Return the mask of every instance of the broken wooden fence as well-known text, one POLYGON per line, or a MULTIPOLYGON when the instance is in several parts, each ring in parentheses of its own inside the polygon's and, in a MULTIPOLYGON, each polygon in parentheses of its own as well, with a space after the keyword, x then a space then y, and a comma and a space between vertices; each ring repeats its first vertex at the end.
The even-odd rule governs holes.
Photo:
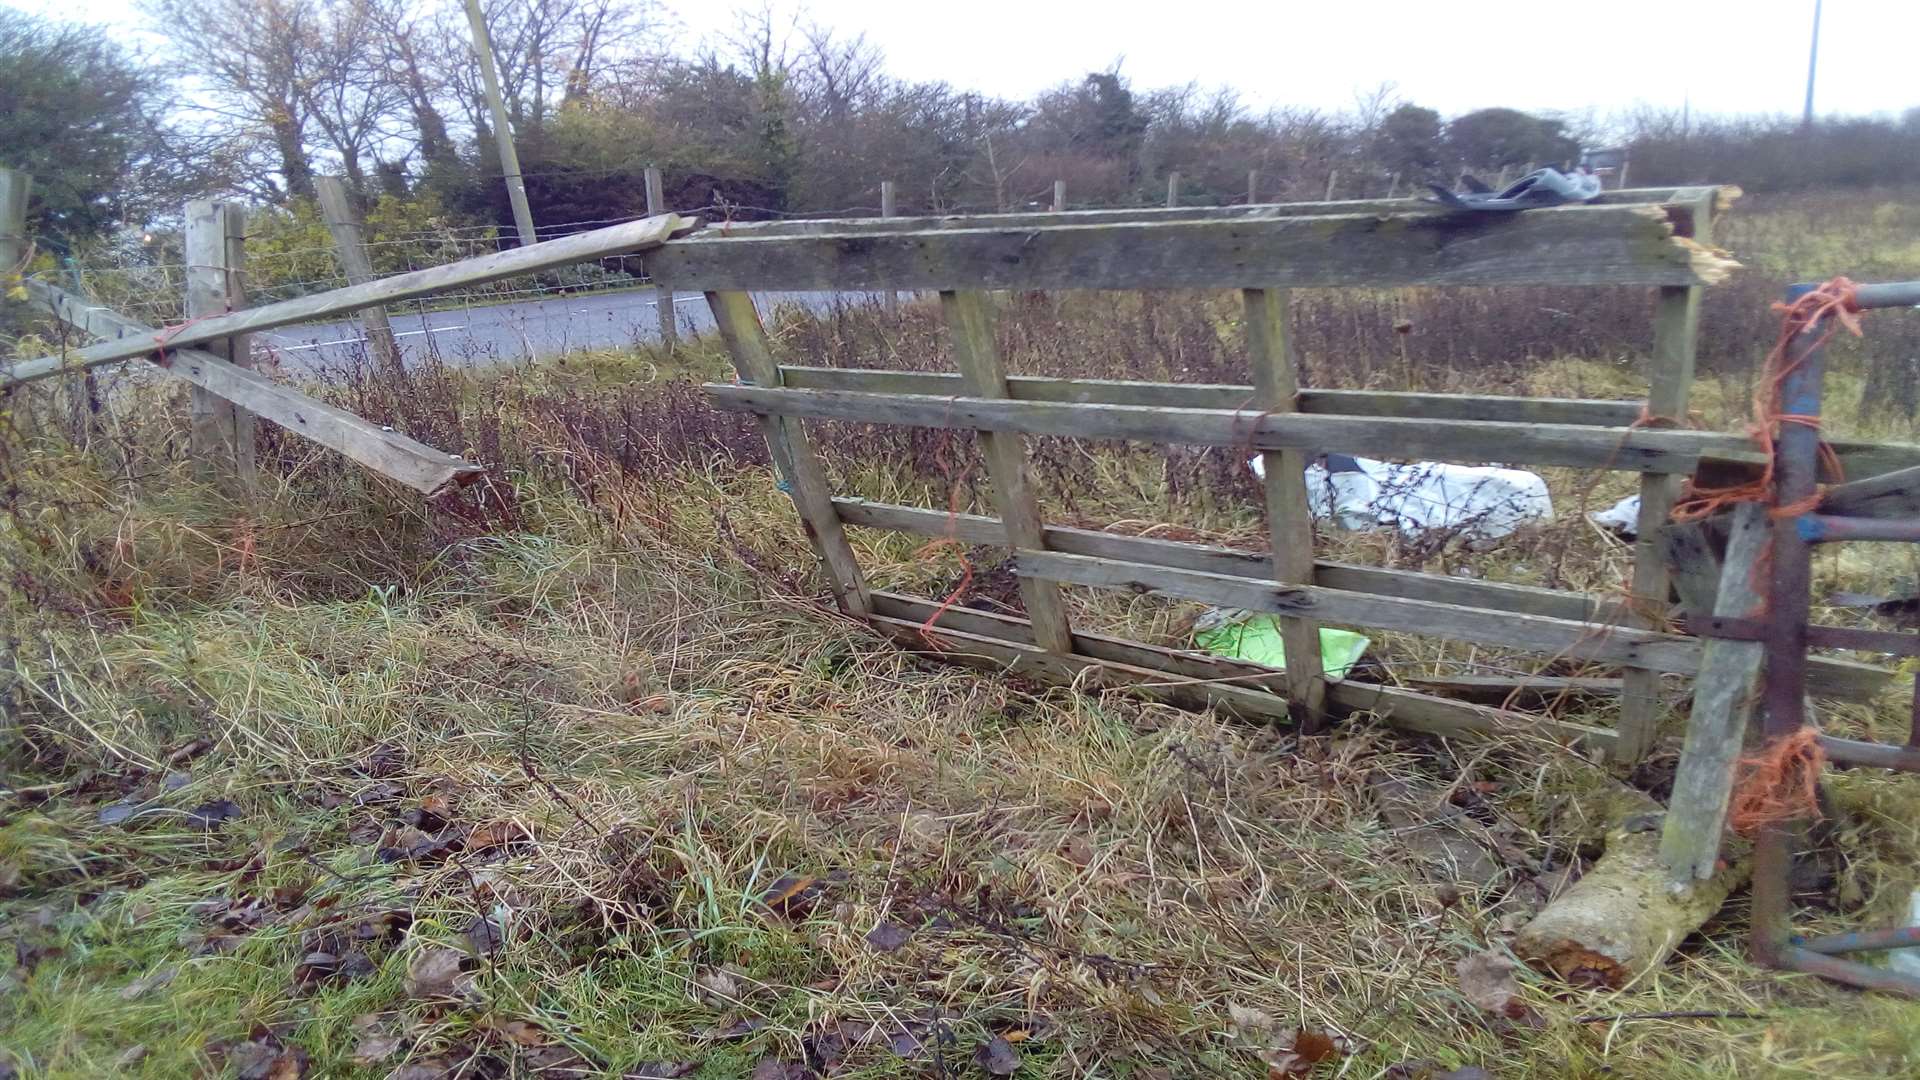
MULTIPOLYGON (((1681 481, 1704 461, 1740 469, 1761 461, 1745 437, 1685 429, 1700 293, 1735 265, 1707 243, 1723 193, 1705 187, 1607 193, 1598 203, 1496 217, 1441 213, 1415 200, 763 224, 704 230, 647 255, 648 271, 705 291, 742 382, 705 388, 718 408, 757 415, 841 608, 914 648, 927 648, 921 627, 939 607, 933 600, 871 589, 845 535, 851 525, 1011 549, 1027 618, 951 607, 936 622, 942 653, 1059 682, 1129 687, 1152 696, 1317 724, 1324 712, 1372 712, 1405 729, 1451 735, 1525 728, 1637 761, 1661 731, 1660 675, 1700 671, 1703 643, 1635 612, 1667 611, 1670 582, 1660 532, 1681 481), (1651 393, 1647 403, 1299 389, 1286 340, 1288 287, 1639 285, 1658 289, 1651 393), (1302 468, 1307 453, 1322 451, 1639 472, 1643 510, 1629 605, 1567 592, 1317 561, 1302 468), (1241 291, 1249 386, 1010 377, 994 345, 992 290, 1183 288, 1241 291), (1272 555, 1045 524, 1027 470, 1025 439, 1037 435, 1231 447, 1264 453, 1272 555), (1533 717, 1394 687, 1322 678, 1316 627, 1323 623, 1437 636, 1625 668, 1621 716, 1615 729, 1533 717), (857 370, 777 365, 748 295, 752 290, 937 291, 957 372, 857 370), (810 419, 972 430, 979 433, 998 518, 835 497, 807 429, 810 419), (1070 624, 1060 585, 1116 589, 1278 614, 1292 671, 1088 633, 1070 624)), ((1888 673, 1870 666, 1824 658, 1809 670, 1816 693, 1858 700, 1878 691, 1888 673)), ((1909 448, 1841 447, 1884 468, 1915 461, 1909 448)))
MULTIPOLYGON (((324 402, 253 370, 244 334, 359 312, 391 303, 648 249, 698 225, 698 220, 666 214, 448 264, 256 307, 245 307, 243 209, 237 205, 200 200, 187 206, 188 321, 168 328, 151 328, 28 274, 17 283, 31 304, 101 342, 82 348, 0 366, 0 394, 22 384, 132 361, 149 362, 193 386, 193 453, 197 463, 218 462, 221 470, 249 479, 253 417, 261 417, 346 456, 371 470, 430 496, 481 471, 480 467, 324 402)), ((28 175, 0 169, 0 269, 14 275, 24 269, 32 247, 26 234, 28 175)))

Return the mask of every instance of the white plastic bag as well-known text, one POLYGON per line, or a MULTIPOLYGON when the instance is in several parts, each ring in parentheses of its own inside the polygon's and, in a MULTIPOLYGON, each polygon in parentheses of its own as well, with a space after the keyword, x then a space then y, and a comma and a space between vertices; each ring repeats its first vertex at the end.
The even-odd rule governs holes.
MULTIPOLYGON (((1553 506, 1544 480, 1535 473, 1513 469, 1454 465, 1434 462, 1393 463, 1328 454, 1329 465, 1316 462, 1304 470, 1312 513, 1347 529, 1395 528, 1410 534, 1435 529, 1456 531, 1469 542, 1479 544, 1509 536, 1526 522, 1553 520, 1553 506)), ((1251 463, 1255 475, 1264 476, 1262 457, 1256 456, 1251 463)))

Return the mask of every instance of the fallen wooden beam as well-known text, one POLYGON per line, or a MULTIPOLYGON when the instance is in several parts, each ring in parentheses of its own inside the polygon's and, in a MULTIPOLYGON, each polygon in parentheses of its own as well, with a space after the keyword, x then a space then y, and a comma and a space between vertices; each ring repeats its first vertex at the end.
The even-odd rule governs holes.
POLYGON ((97 367, 242 334, 353 313, 361 309, 589 261, 612 255, 628 254, 659 246, 674 235, 698 227, 698 220, 668 214, 555 239, 502 252, 199 320, 144 335, 117 339, 66 354, 31 359, 0 368, 0 388, 50 377, 65 371, 97 367))
POLYGON ((782 234, 745 228, 712 229, 646 254, 647 269, 684 287, 706 290, 1094 289, 1477 285, 1707 285, 1723 279, 1738 263, 1679 235, 1666 209, 1651 205, 1558 207, 1508 215, 1463 214, 1430 208, 1394 212, 1027 225, 977 218, 953 227, 905 231, 856 226, 822 233, 782 234))
POLYGON ((1247 451, 1275 449, 1330 450, 1381 457, 1479 463, 1491 461, 1680 474, 1692 473, 1703 457, 1758 464, 1764 456, 1743 437, 1696 431, 1598 428, 1577 425, 1454 420, 1412 420, 1387 417, 1265 413, 1261 411, 1025 401, 971 397, 789 389, 707 383, 703 388, 720 410, 921 427, 958 428, 1172 444, 1231 446, 1247 451))
POLYGON ((1620 696, 1623 681, 1617 678, 1591 678, 1538 675, 1534 676, 1457 676, 1407 676, 1401 681, 1421 691, 1452 698, 1502 706, 1523 702, 1534 707, 1549 705, 1561 699, 1579 700, 1620 696))
MULTIPOLYGON (((1095 634, 1074 633, 1074 654, 1051 654, 1035 646, 1031 626, 1025 619, 956 607, 940 614, 933 635, 949 647, 934 649, 921 631, 938 606, 923 599, 876 591, 872 593, 879 629, 910 649, 991 668, 1008 669, 1055 684, 1123 689, 1185 707, 1216 707, 1247 719, 1288 722, 1287 699, 1271 690, 1285 688, 1281 670, 1232 659, 1168 649, 1095 634)), ((1398 729, 1445 737, 1479 737, 1522 734, 1606 752, 1615 736, 1607 729, 1442 699, 1398 688, 1341 679, 1327 685, 1327 703, 1342 715, 1369 714, 1398 729)))
MULTIPOLYGON (((160 369, 344 455, 372 471, 430 496, 485 471, 455 454, 444 453, 391 430, 199 349, 172 349, 160 369)), ((89 335, 114 341, 130 339, 151 342, 155 330, 41 281, 30 279, 26 284, 31 302, 89 335)))

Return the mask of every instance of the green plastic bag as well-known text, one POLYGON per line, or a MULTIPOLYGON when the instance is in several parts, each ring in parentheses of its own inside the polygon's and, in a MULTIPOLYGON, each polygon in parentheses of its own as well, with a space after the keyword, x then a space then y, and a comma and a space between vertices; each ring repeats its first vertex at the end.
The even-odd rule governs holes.
MULTIPOLYGON (((1286 660, 1278 619, 1270 615, 1259 615, 1248 619, 1195 633, 1195 643, 1213 655, 1246 660, 1276 668, 1285 668, 1286 660)), ((1369 639, 1359 633, 1322 626, 1319 631, 1324 674, 1331 679, 1342 679, 1360 659, 1370 644, 1369 639)))

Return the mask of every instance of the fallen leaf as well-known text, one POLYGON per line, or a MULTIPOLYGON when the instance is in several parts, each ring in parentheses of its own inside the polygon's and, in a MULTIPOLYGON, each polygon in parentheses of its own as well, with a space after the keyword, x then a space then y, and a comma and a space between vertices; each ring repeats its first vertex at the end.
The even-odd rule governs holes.
POLYGON ((1019 1054, 1005 1037, 997 1036, 978 1045, 973 1056, 974 1062, 990 1074, 996 1076, 1009 1076, 1018 1070, 1022 1060, 1019 1054))
POLYGON ((730 1004, 739 1001, 742 992, 737 979, 725 969, 718 968, 701 970, 692 979, 698 996, 711 999, 718 999, 721 1004, 730 1004))
POLYGON ((501 1022, 489 1020, 482 1025, 485 1029, 495 1033, 507 1041, 521 1047, 535 1047, 549 1044, 552 1041, 544 1030, 532 1022, 520 1019, 514 1019, 501 1022))
POLYGON ((436 1056, 401 1065, 389 1073, 386 1080, 447 1080, 453 1073, 455 1066, 453 1060, 447 1057, 436 1056))
POLYGON ((751 1080, 807 1080, 811 1071, 802 1063, 787 1061, 775 1058, 764 1058, 757 1064, 751 1074, 751 1080))
POLYGON ((102 807, 96 815, 98 823, 104 825, 119 825, 131 819, 145 803, 130 797, 102 807))
POLYGON ((148 1055, 148 1049, 145 1044, 135 1044, 122 1052, 116 1059, 115 1068, 122 1071, 130 1070, 148 1055))
POLYGON ((534 1075, 555 1080, 585 1080, 600 1073, 599 1068, 577 1052, 563 1045, 554 1044, 526 1050, 520 1057, 520 1063, 530 1069, 534 1075))
POLYGON ((1248 1042, 1260 1045, 1271 1045, 1275 1040, 1277 1023, 1269 1013, 1256 1008, 1229 1003, 1228 1007, 1229 1019, 1236 1035, 1248 1042))
POLYGON ((532 838, 524 827, 515 822, 503 820, 497 820, 480 825, 469 833, 466 839, 466 850, 479 853, 500 849, 507 849, 524 844, 532 838))
POLYGON ((468 958, 464 951, 441 945, 428 945, 418 950, 409 958, 405 983, 408 996, 418 999, 466 997, 471 991, 473 976, 461 969, 468 958))
POLYGON ((709 1030, 704 1037, 709 1040, 724 1041, 743 1038, 764 1027, 765 1022, 757 1018, 743 1018, 709 1030))
POLYGON ((397 1034, 375 1032, 363 1036, 355 1046, 351 1056, 353 1063, 360 1065, 369 1065, 378 1063, 393 1055, 404 1045, 405 1039, 397 1034))
POLYGON ((882 921, 866 934, 864 939, 868 945, 877 951, 887 953, 896 951, 904 946, 911 938, 912 932, 892 921, 882 921))
POLYGON ((230 800, 221 799, 204 803, 186 812, 186 823, 191 826, 209 832, 217 830, 226 822, 242 816, 243 812, 238 805, 230 800))
POLYGON ((178 976, 178 966, 166 966, 130 983, 120 991, 119 996, 122 1000, 134 1000, 153 990, 167 986, 178 976))
POLYGON ((1470 954, 1456 965, 1456 974, 1463 996, 1476 1007, 1497 1016, 1517 1020, 1528 1016, 1530 1010, 1520 998, 1520 990, 1513 977, 1517 966, 1513 959, 1491 952, 1470 954))

